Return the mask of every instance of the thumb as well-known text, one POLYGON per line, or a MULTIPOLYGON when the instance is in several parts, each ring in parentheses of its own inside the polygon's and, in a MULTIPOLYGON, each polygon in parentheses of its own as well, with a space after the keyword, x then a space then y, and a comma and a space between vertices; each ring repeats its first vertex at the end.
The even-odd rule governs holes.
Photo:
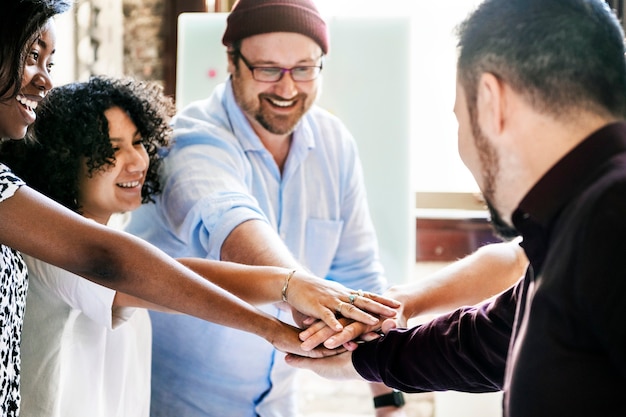
POLYGON ((397 328, 397 323, 395 320, 391 319, 386 319, 382 324, 381 328, 382 332, 386 334, 388 331, 393 329, 397 328))

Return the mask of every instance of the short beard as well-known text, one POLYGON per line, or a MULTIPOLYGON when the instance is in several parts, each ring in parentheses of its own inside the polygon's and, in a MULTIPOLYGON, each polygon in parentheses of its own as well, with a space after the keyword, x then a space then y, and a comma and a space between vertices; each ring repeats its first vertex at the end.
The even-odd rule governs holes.
POLYGON ((495 233, 498 237, 505 241, 509 241, 519 236, 519 232, 512 226, 507 223, 493 206, 488 199, 486 202, 489 213, 490 222, 495 233))
POLYGON ((476 111, 469 109, 471 126, 476 148, 479 156, 483 172, 483 180, 484 182, 482 191, 490 216, 490 222, 497 236, 506 241, 516 237, 520 234, 515 228, 506 222, 491 202, 494 198, 495 192, 495 180, 499 171, 499 159, 497 154, 478 124, 476 111))
POLYGON ((290 116, 287 118, 278 116, 278 117, 270 112, 265 112, 263 109, 263 102, 267 99, 271 98, 279 100, 283 98, 262 94, 258 96, 259 102, 259 107, 256 112, 252 109, 244 109, 254 114, 255 120, 265 129, 272 134, 281 135, 291 134, 304 115, 308 110, 306 104, 307 96, 304 94, 299 94, 297 98, 299 108, 295 115, 290 116))

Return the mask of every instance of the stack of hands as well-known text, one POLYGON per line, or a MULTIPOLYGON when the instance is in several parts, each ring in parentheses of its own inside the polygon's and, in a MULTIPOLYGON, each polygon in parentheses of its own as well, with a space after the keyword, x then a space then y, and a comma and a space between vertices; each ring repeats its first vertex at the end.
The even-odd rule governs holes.
POLYGON ((297 332, 297 346, 292 338, 271 341, 277 349, 287 353, 286 360, 291 366, 311 369, 323 376, 333 379, 359 378, 351 363, 351 352, 357 348, 360 343, 376 339, 393 328, 406 326, 406 319, 403 315, 402 303, 390 297, 359 290, 352 290, 335 282, 323 280, 305 273, 296 273, 292 278, 283 298, 291 309, 294 320, 299 327, 291 329, 297 332))

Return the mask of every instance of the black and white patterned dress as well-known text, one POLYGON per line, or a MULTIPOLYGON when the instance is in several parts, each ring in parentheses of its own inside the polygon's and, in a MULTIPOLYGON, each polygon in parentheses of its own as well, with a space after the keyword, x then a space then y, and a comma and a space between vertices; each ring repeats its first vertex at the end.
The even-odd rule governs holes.
MULTIPOLYGON (((19 351, 27 288, 27 271, 26 266, 20 254, 16 251, 4 245, 0 245, 0 277, 1 281, 0 292, 0 415, 4 417, 18 416, 20 399, 19 387, 20 375, 20 351, 19 351)), ((4 165, 0 163, 0 204, 5 200, 13 196, 17 189, 23 185, 23 181, 18 178, 4 165)))

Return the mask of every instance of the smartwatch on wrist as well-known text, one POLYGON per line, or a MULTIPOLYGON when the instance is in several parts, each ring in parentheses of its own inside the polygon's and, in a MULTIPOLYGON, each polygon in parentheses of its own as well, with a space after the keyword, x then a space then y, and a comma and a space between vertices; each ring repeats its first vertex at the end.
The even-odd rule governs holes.
POLYGON ((374 407, 379 408, 388 406, 401 407, 405 404, 405 401, 403 393, 397 390, 393 390, 391 393, 380 395, 374 397, 374 407))

